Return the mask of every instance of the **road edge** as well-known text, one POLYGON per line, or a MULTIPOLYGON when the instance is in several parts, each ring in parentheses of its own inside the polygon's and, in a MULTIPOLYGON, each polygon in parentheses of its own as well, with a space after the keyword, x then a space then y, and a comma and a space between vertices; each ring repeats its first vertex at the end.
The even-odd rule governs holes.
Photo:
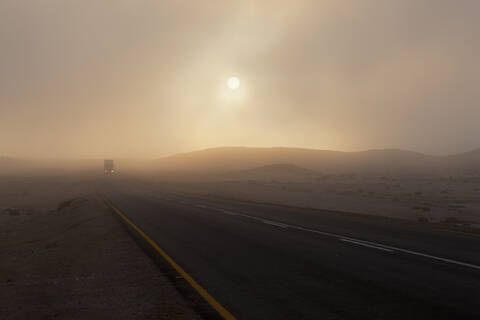
MULTIPOLYGON (((108 199, 104 196, 100 194, 98 197, 115 215, 133 234, 134 238, 143 242, 142 247, 148 250, 145 246, 149 247, 149 252, 146 252, 152 254, 152 252, 162 259, 166 264, 186 281, 194 292, 215 311, 216 318, 219 318, 225 320, 238 320, 224 307, 205 289, 166 253, 162 248, 137 226, 118 208, 108 199)), ((177 283, 173 284, 178 288, 177 283)), ((211 314, 208 318, 212 316, 211 314)))

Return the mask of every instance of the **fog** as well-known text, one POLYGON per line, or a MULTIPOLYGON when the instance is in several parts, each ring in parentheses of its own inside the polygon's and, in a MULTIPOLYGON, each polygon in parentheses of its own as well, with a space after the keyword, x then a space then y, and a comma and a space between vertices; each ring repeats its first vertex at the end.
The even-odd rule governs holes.
POLYGON ((0 9, 0 155, 49 158, 158 157, 167 154, 224 145, 269 146, 287 146, 352 151, 376 148, 399 148, 434 154, 450 154, 480 147, 480 118, 478 82, 480 68, 477 61, 480 45, 480 3, 476 1, 413 0, 397 1, 198 1, 76 1, 54 0, 48 1, 2 0, 0 9), (233 74, 241 80, 241 87, 235 92, 226 88, 226 81, 233 74))

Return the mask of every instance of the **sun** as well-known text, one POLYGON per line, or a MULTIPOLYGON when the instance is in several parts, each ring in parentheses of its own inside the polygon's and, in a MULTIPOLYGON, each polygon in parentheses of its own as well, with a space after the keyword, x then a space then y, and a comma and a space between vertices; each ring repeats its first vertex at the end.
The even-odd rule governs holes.
POLYGON ((235 90, 239 88, 240 86, 240 81, 237 77, 233 76, 231 78, 230 76, 228 80, 227 81, 227 85, 229 89, 235 90))

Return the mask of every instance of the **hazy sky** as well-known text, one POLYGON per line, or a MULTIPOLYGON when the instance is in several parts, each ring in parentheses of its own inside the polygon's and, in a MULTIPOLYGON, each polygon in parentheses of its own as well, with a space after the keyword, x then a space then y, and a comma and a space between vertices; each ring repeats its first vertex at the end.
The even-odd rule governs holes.
POLYGON ((377 0, 253 1, 67 0, 0 0, 0 154, 20 156, 54 157, 154 157, 169 153, 226 145, 269 146, 297 146, 350 151, 377 148, 400 148, 438 154, 454 153, 480 147, 480 0, 377 0), (227 89, 226 81, 233 74, 242 81, 239 90, 227 89))

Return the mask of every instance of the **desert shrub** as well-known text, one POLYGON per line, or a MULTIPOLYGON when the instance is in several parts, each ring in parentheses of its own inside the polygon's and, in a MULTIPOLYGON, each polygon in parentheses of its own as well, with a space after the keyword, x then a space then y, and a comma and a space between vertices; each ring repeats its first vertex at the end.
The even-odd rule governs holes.
POLYGON ((3 211, 4 213, 9 215, 10 216, 19 216, 21 214, 21 210, 20 210, 16 208, 8 208, 3 211))
POLYGON ((413 210, 417 210, 426 211, 426 212, 431 211, 431 208, 427 206, 416 206, 412 207, 413 210))
POLYGON ((454 217, 448 217, 442 222, 452 224, 458 223, 462 222, 460 220, 454 217))
POLYGON ((448 209, 458 210, 463 209, 467 208, 466 207, 465 205, 458 205, 454 204, 452 205, 448 205, 448 209))

